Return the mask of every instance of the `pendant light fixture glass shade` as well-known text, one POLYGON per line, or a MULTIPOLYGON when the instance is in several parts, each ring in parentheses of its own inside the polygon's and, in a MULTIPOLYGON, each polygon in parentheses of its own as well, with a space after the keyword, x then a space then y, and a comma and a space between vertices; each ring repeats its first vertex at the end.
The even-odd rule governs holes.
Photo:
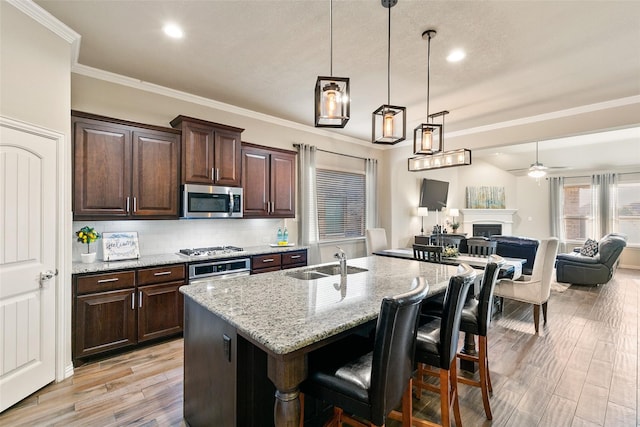
POLYGON ((406 107, 390 105, 390 49, 391 27, 391 9, 397 2, 397 0, 381 0, 382 6, 388 9, 388 59, 387 104, 384 104, 372 113, 372 142, 378 144, 394 145, 406 139, 406 107))
POLYGON ((315 127, 344 128, 350 117, 350 93, 349 78, 333 77, 332 46, 332 0, 330 0, 330 77, 318 76, 315 88, 315 127))
POLYGON ((331 77, 318 76, 315 89, 315 127, 326 127, 343 128, 347 123, 350 117, 349 86, 349 78, 331 77))

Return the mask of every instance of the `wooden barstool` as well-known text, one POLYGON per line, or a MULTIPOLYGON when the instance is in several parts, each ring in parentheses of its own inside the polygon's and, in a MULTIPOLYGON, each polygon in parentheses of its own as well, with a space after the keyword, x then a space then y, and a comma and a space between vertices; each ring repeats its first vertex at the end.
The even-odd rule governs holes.
MULTIPOLYGON (((437 424, 431 421, 415 418, 412 413, 411 421, 413 426, 440 426, 449 427, 451 423, 450 415, 452 408, 457 427, 461 427, 461 421, 457 388, 457 363, 456 356, 462 310, 468 291, 475 279, 476 273, 471 267, 465 264, 461 264, 457 275, 451 277, 444 302, 442 317, 430 317, 427 322, 418 328, 416 347, 416 361, 418 365, 416 378, 413 383, 420 397, 423 389, 439 393, 441 401, 441 424, 437 424), (424 375, 437 376, 440 380, 438 386, 425 382, 424 375)), ((404 414, 394 410, 389 417, 393 419, 400 420, 404 414)))
POLYGON ((492 391, 488 359, 488 353, 487 334, 491 318, 493 295, 500 267, 504 262, 503 258, 492 254, 485 268, 480 291, 478 298, 470 298, 465 304, 462 311, 460 327, 460 331, 478 336, 478 354, 474 355, 458 352, 457 357, 462 360, 471 361, 478 364, 479 370, 479 381, 462 376, 458 376, 459 383, 480 387, 486 416, 488 420, 492 420, 492 414, 489 399, 489 395, 492 391))

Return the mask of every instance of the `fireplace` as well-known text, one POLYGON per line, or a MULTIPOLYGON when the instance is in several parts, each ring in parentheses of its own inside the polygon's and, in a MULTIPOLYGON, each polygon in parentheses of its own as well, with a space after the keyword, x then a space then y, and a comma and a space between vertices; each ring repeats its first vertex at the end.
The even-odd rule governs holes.
POLYGON ((513 235, 513 229, 514 217, 517 211, 516 209, 460 209, 463 216, 462 226, 464 231, 467 235, 480 236, 486 236, 498 234, 509 235, 513 235), (480 229, 476 228, 481 225, 480 229))
POLYGON ((489 237, 493 235, 502 235, 502 224, 473 224, 473 236, 489 237))

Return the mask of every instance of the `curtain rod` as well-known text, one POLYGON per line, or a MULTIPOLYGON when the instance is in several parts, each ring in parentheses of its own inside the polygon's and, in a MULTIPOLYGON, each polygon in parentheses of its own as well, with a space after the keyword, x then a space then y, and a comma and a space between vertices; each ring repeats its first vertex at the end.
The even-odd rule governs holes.
MULTIPOLYGON (((376 160, 374 159, 366 158, 358 156, 340 153, 323 149, 317 148, 316 147, 316 151, 318 151, 336 155, 341 156, 353 158, 363 160, 376 160)), ((301 144, 293 144, 294 147, 298 148, 301 144)))

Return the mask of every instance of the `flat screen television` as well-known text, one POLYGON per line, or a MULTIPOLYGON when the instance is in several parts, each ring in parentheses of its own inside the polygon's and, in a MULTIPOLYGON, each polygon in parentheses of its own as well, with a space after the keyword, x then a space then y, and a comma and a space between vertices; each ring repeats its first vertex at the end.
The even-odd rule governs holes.
POLYGON ((420 196, 419 207, 425 207, 433 211, 441 210, 446 207, 447 201, 449 183, 442 181, 428 179, 424 178, 422 182, 420 196))

